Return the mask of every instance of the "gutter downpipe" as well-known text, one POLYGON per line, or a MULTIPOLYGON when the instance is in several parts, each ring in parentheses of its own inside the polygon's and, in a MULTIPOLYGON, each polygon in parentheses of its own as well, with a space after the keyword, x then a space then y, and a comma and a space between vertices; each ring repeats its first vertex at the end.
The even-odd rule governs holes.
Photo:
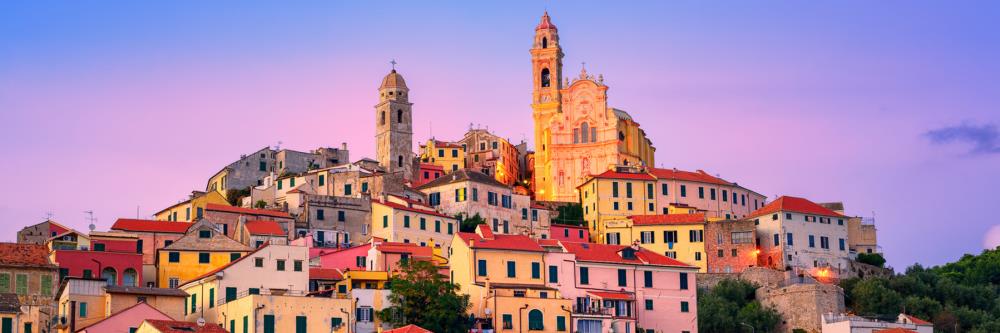
POLYGON ((522 313, 523 310, 528 308, 529 306, 530 305, 526 304, 523 306, 525 307, 519 308, 519 323, 518 332, 523 332, 522 313))

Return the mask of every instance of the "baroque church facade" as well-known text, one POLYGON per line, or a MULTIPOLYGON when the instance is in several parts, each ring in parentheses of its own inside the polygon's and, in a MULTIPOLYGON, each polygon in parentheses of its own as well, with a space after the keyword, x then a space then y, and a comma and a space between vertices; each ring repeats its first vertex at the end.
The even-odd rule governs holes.
POLYGON ((607 103, 607 87, 603 81, 603 74, 595 77, 582 68, 580 74, 572 79, 563 77, 563 53, 557 30, 546 11, 535 31, 533 46, 530 50, 533 76, 532 104, 535 142, 533 187, 536 200, 545 201, 578 202, 580 198, 576 188, 593 175, 599 174, 617 166, 653 166, 655 149, 638 123, 625 111, 609 107, 607 103))

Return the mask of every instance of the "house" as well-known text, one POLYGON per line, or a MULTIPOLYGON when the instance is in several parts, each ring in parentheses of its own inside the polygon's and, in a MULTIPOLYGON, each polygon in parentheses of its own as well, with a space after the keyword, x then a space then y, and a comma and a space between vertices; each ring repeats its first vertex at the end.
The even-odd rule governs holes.
POLYGON ((634 332, 638 327, 650 332, 697 332, 697 322, 696 277, 698 268, 641 247, 637 244, 626 246, 575 242, 558 242, 559 248, 546 254, 545 262, 547 266, 546 282, 548 286, 558 289, 561 295, 574 301, 570 331, 583 333, 612 332, 634 332))
MULTIPOLYGON (((18 296, 12 293, 0 293, 0 325, 0 329, 5 333, 11 333, 15 332, 15 325, 21 322, 22 317, 21 306, 18 296)), ((32 329, 33 323, 25 323, 24 330, 32 329)))
POLYGON ((306 195, 302 201, 303 206, 296 220, 296 232, 298 236, 311 235, 317 247, 337 248, 367 243, 371 237, 371 203, 369 199, 363 198, 322 195, 306 195))
POLYGON ((294 220, 292 216, 285 212, 272 210, 246 208, 212 204, 207 204, 204 219, 215 224, 220 226, 223 234, 231 238, 236 238, 237 227, 241 220, 251 221, 254 220, 272 220, 278 223, 282 228, 290 236, 294 226, 294 220))
POLYGON ((157 279, 156 254, 158 250, 171 244, 185 235, 187 230, 192 224, 185 222, 173 222, 133 219, 124 219, 120 218, 112 225, 111 230, 133 234, 138 237, 137 243, 137 247, 142 249, 142 279, 148 288, 156 285, 157 279))
POLYGON ((229 190, 244 190, 251 187, 263 185, 263 180, 266 176, 302 173, 312 169, 324 168, 349 162, 349 152, 345 142, 338 148, 319 148, 308 153, 284 149, 273 149, 269 147, 265 147, 251 154, 243 155, 237 160, 223 168, 207 180, 206 191, 215 191, 227 197, 229 190))
POLYGON ((165 208, 154 214, 156 220, 162 221, 185 222, 191 222, 203 218, 207 204, 211 204, 228 206, 230 205, 222 193, 215 191, 201 192, 203 191, 193 191, 187 199, 165 208))
POLYGON ((465 153, 465 168, 477 171, 490 176, 500 183, 510 186, 516 185, 520 179, 522 163, 520 158, 527 149, 527 144, 523 141, 519 144, 515 145, 506 139, 491 133, 486 129, 476 128, 470 129, 459 142, 465 153))
POLYGON ((411 181, 413 186, 418 187, 431 181, 441 177, 445 174, 444 169, 439 165, 428 163, 419 163, 414 171, 414 177, 411 181))
POLYGON ((757 228, 757 239, 762 253, 758 257, 758 265, 779 269, 789 270, 823 279, 835 278, 848 269, 849 251, 847 244, 848 233, 846 216, 821 206, 805 198, 783 196, 750 214, 748 218, 754 221, 757 228))
POLYGON ((451 267, 450 280, 460 286, 460 293, 470 295, 469 315, 485 329, 494 328, 499 332, 522 332, 526 331, 555 332, 566 331, 572 301, 562 297, 559 289, 547 285, 547 271, 542 268, 547 251, 535 240, 525 235, 514 235, 494 234, 489 226, 479 225, 474 233, 459 233, 453 238, 449 263, 451 267))
POLYGON ((58 320, 55 327, 59 332, 73 333, 96 324, 139 303, 147 304, 168 316, 181 314, 187 294, 181 290, 161 288, 129 287, 109 285, 102 279, 68 277, 60 287, 57 298, 56 316, 58 320))
POLYGON ((550 239, 561 241, 576 242, 589 242, 590 239, 588 227, 584 226, 580 226, 561 224, 552 223, 550 227, 550 239))
POLYGON ((257 248, 266 243, 277 245, 287 245, 288 241, 288 235, 286 231, 282 229, 278 223, 272 220, 256 220, 252 221, 247 221, 243 222, 239 229, 237 236, 237 240, 244 244, 253 248, 257 248))
POLYGON ((704 273, 707 269, 707 261, 705 251, 705 242, 704 227, 707 221, 705 214, 691 214, 643 215, 630 216, 626 220, 606 222, 606 233, 603 239, 609 244, 616 245, 637 243, 643 248, 679 261, 698 267, 700 272, 704 273))
MULTIPOLYGON (((461 143, 441 141, 432 138, 428 140, 426 144, 421 145, 420 162, 437 166, 441 170, 446 174, 465 168, 465 150, 461 143)), ((421 178, 420 174, 415 174, 415 178, 421 178)), ((422 178, 430 178, 431 175, 425 175, 422 178)))
POLYGON ((136 331, 143 321, 148 319, 157 320, 174 320, 171 317, 152 306, 144 302, 138 302, 129 307, 117 312, 86 327, 77 330, 78 333, 132 333, 136 331))
POLYGON ((433 333, 432 331, 428 330, 416 325, 411 324, 402 327, 389 330, 383 331, 383 333, 433 333))
POLYGON ((279 295, 302 296, 308 293, 309 274, 308 269, 308 249, 300 246, 266 244, 250 253, 190 279, 177 287, 190 295, 184 315, 187 320, 194 321, 199 318, 204 318, 211 323, 224 324, 223 319, 218 312, 228 303, 247 295, 279 295))
MULTIPOLYGON (((848 248, 851 253, 864 253, 868 254, 881 253, 881 250, 877 240, 877 229, 874 223, 874 218, 868 217, 853 216, 847 218, 848 234, 848 248)), ((828 203, 818 203, 822 206, 842 215, 845 214, 845 208, 843 202, 830 202, 828 203)))
POLYGON ((605 227, 608 221, 620 221, 625 217, 635 215, 662 215, 703 213, 709 219, 740 219, 764 205, 766 197, 746 188, 699 170, 693 172, 673 169, 634 167, 618 167, 593 176, 578 187, 579 199, 584 210, 584 219, 590 227, 593 242, 610 244, 603 239, 606 234, 605 227))
POLYGON ((205 220, 201 220, 190 227, 185 235, 169 245, 157 250, 156 254, 157 276, 157 285, 163 288, 175 288, 182 283, 236 260, 252 250, 249 247, 228 237, 214 224, 205 220))
POLYGON ((822 333, 934 333, 934 323, 905 314, 898 314, 897 320, 893 322, 869 319, 852 315, 842 314, 826 314, 822 315, 822 333))
POLYGON ((228 333, 236 331, 228 331, 218 325, 202 324, 191 322, 149 319, 143 321, 134 333, 228 333))
POLYGON ((467 217, 478 215, 490 225, 494 233, 505 234, 526 234, 536 238, 549 237, 550 212, 542 207, 532 205, 529 196, 515 193, 514 188, 499 182, 494 178, 480 172, 469 169, 462 169, 417 187, 428 196, 428 205, 437 209, 449 216, 461 215, 467 217))
POLYGON ((19 243, 44 245, 48 240, 51 237, 61 234, 70 230, 71 229, 50 219, 43 222, 22 228, 17 234, 17 242, 19 243))
POLYGON ((745 268, 757 266, 759 252, 756 246, 756 227, 753 220, 727 220, 707 221, 704 226, 704 243, 707 269, 708 273, 741 273, 745 268))
POLYGON ((341 270, 334 268, 327 268, 309 267, 309 289, 310 293, 327 291, 335 289, 336 284, 344 278, 341 270))
POLYGON ((423 246, 430 244, 440 244, 445 254, 450 244, 450 240, 458 229, 457 221, 449 215, 440 213, 424 203, 393 195, 386 195, 378 199, 372 199, 372 236, 391 242, 414 243, 423 246))
POLYGON ((120 232, 92 232, 88 235, 83 234, 76 231, 69 231, 49 239, 49 245, 52 260, 59 266, 60 280, 66 276, 88 278, 99 277, 106 280, 108 284, 128 286, 142 286, 142 275, 138 273, 143 269, 143 256, 138 242, 139 238, 135 234, 120 232))
POLYGON ((0 301, 0 316, 13 319, 13 323, 17 324, 26 331, 38 331, 49 326, 54 308, 53 296, 58 285, 58 268, 50 261, 47 248, 43 245, 14 243, 0 243, 0 301), (29 309, 26 313, 21 311, 22 304, 29 309), (14 312, 5 312, 9 308, 13 308, 14 312))
POLYGON ((430 262, 438 267, 443 275, 447 275, 448 271, 448 259, 443 256, 441 248, 432 243, 422 246, 411 243, 388 242, 379 240, 373 240, 366 256, 368 262, 365 268, 371 271, 380 271, 389 272, 390 277, 400 270, 402 264, 413 260, 430 262))

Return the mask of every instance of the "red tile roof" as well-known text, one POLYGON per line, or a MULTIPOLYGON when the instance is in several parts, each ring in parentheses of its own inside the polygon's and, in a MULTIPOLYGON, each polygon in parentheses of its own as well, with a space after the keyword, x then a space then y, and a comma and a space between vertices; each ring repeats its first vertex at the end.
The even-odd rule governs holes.
POLYGON ((701 213, 694 214, 671 214, 649 215, 641 215, 629 216, 634 225, 666 225, 689 224, 705 223, 706 221, 705 214, 701 213))
POLYGON ((209 203, 206 206, 206 210, 226 212, 246 215, 265 216, 284 218, 292 218, 289 214, 285 212, 270 210, 254 209, 209 203))
POLYGON ((230 333, 217 324, 204 324, 204 326, 198 326, 198 324, 193 322, 178 321, 158 320, 147 319, 143 321, 163 333, 230 333))
POLYGON ((387 242, 383 242, 375 245, 376 250, 386 253, 406 253, 416 257, 426 257, 428 258, 433 257, 433 249, 427 246, 419 246, 418 244, 410 243, 387 242))
POLYGON ((55 268, 56 266, 50 262, 48 249, 45 245, 31 244, 7 243, 0 243, 0 266, 32 267, 55 268))
POLYGON ((309 268, 309 279, 324 280, 343 280, 343 275, 341 271, 337 269, 331 268, 309 268))
POLYGON ((605 300, 634 300, 633 294, 625 292, 596 291, 587 291, 587 293, 598 297, 605 300))
POLYGON ((371 203, 377 203, 391 208, 396 209, 418 213, 441 217, 446 218, 453 218, 453 217, 430 210, 409 206, 389 201, 385 201, 378 199, 373 199, 371 203))
POLYGON ((129 219, 120 218, 115 222, 111 228, 111 230, 116 230, 138 232, 178 233, 181 234, 186 233, 187 229, 193 224, 186 222, 173 222, 149 220, 129 219))
POLYGON ((650 173, 658 179, 680 180, 685 181, 698 182, 722 185, 735 185, 718 177, 710 175, 702 170, 698 170, 695 172, 672 169, 668 169, 650 168, 650 173))
POLYGON ((623 258, 620 252, 627 246, 589 243, 561 242, 566 251, 575 255, 578 261, 640 265, 668 266, 686 268, 697 268, 679 261, 650 251, 642 248, 635 252, 635 259, 629 259, 623 258))
POLYGON ((270 220, 257 220, 253 221, 247 221, 245 225, 248 232, 252 235, 284 236, 286 236, 286 232, 282 230, 281 226, 275 221, 270 220))
POLYGON ((459 232, 457 235, 468 245, 475 249, 506 250, 540 252, 545 251, 538 243, 529 237, 524 235, 494 235, 492 239, 486 239, 475 233, 469 233, 459 232))
POLYGON ((913 323, 917 325, 933 325, 933 323, 927 321, 910 315, 904 314, 901 315, 903 316, 913 323))
POLYGON ((645 180, 655 180, 657 179, 648 173, 631 173, 617 172, 613 170, 608 170, 603 173, 593 176, 594 178, 611 179, 622 179, 645 180))
POLYGON ((431 331, 423 328, 412 324, 398 328, 384 331, 382 333, 434 333, 431 331))
POLYGON ((843 217, 843 215, 826 208, 807 199, 789 196, 782 196, 776 200, 749 214, 746 218, 751 218, 781 212, 793 212, 798 213, 837 217, 843 217))

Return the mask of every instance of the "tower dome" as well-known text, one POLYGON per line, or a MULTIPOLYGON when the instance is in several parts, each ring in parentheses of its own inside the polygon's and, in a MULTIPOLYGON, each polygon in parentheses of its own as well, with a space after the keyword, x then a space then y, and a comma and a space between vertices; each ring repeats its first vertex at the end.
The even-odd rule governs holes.
POLYGON ((398 88, 407 89, 406 84, 402 76, 393 69, 390 73, 383 78, 381 85, 379 89, 394 88, 398 88))
POLYGON ((539 30, 548 29, 557 30, 556 26, 551 22, 551 19, 547 12, 548 11, 545 11, 538 26, 536 27, 536 31, 539 30))

